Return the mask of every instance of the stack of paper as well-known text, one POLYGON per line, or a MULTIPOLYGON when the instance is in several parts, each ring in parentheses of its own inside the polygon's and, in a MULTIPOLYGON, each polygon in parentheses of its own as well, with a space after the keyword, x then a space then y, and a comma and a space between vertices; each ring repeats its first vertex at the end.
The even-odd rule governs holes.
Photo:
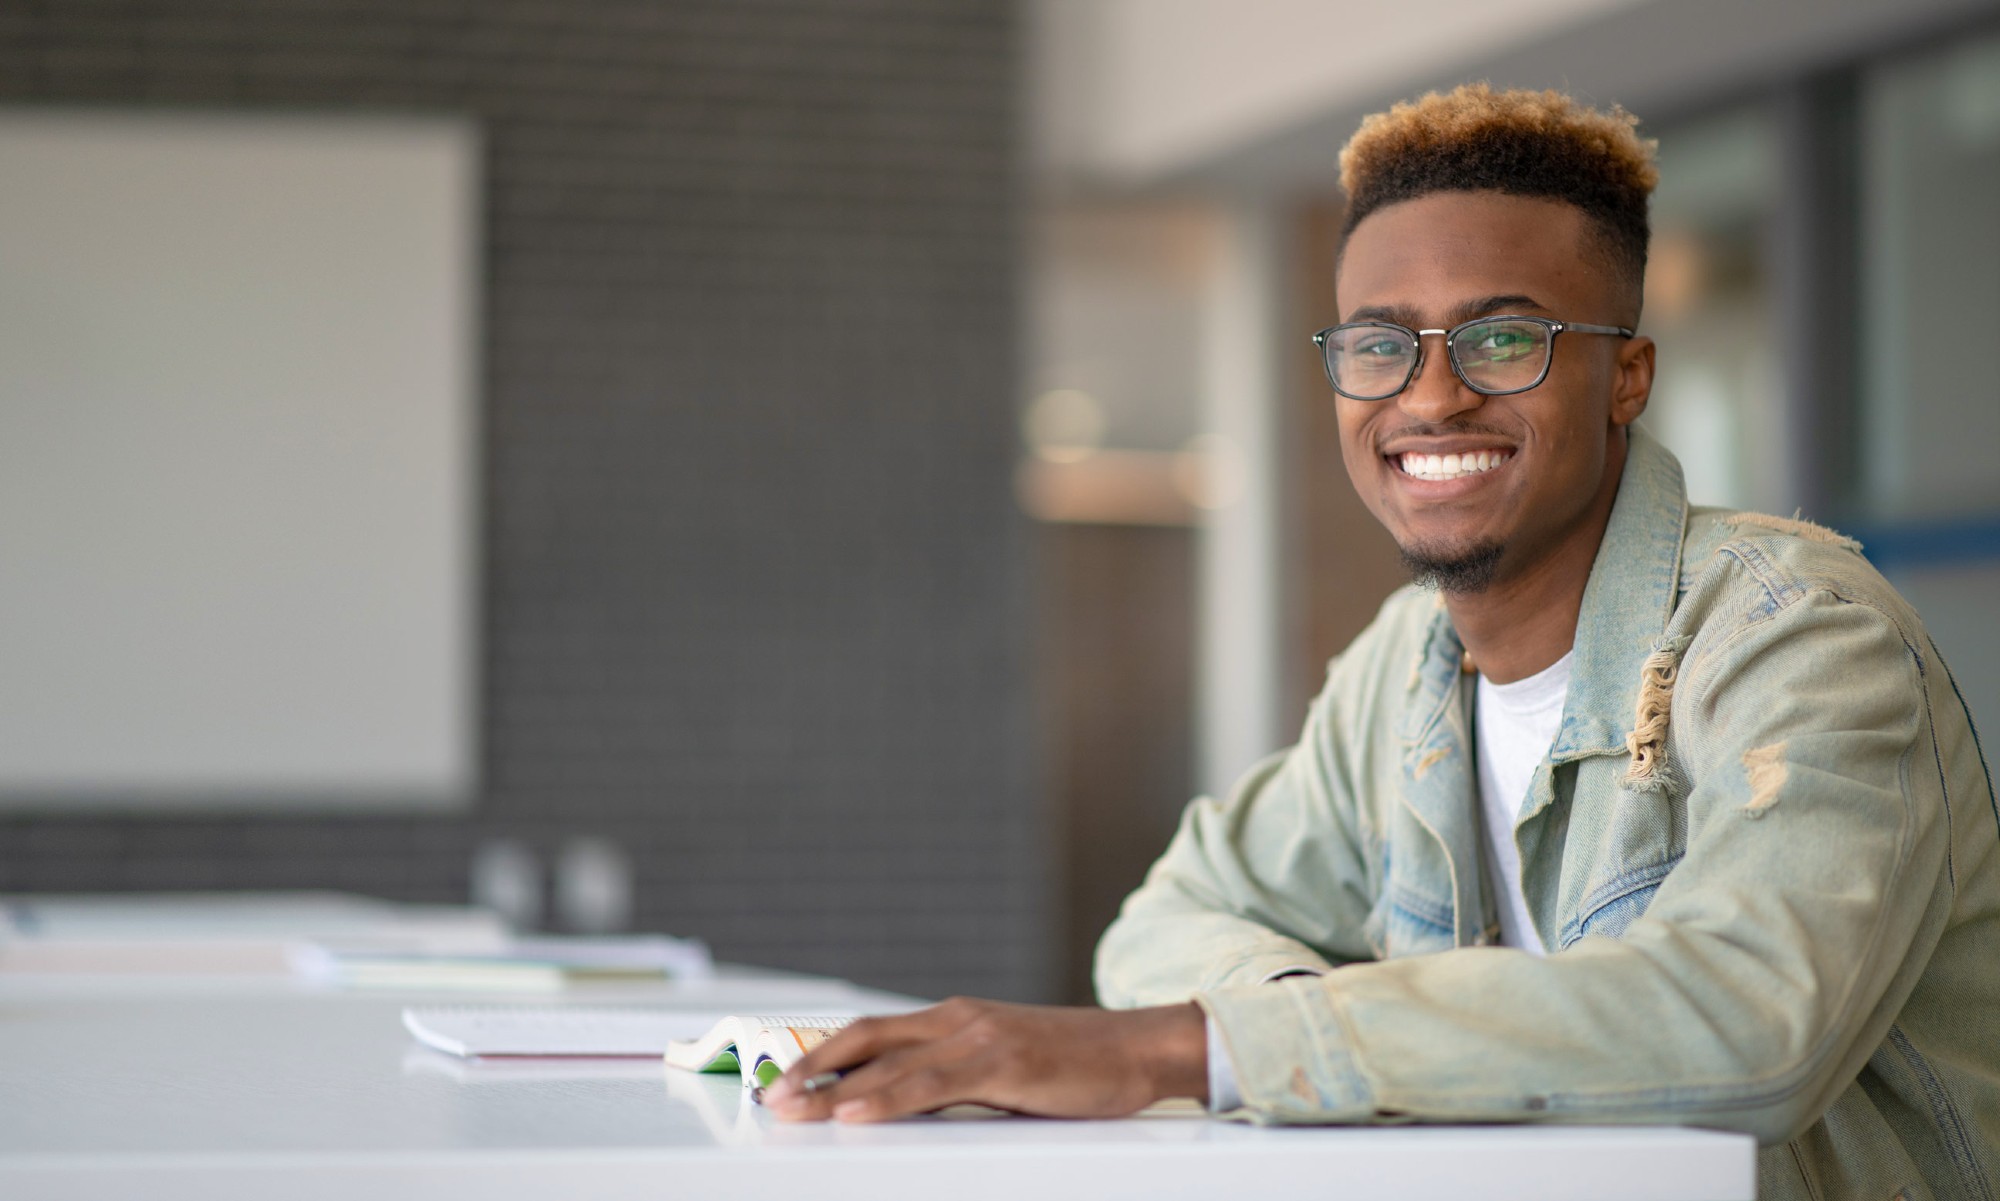
POLYGON ((292 962, 295 972, 306 980, 349 987, 391 989, 547 992, 580 984, 655 983, 665 980, 702 980, 713 976, 713 960, 705 943, 658 935, 608 938, 512 938, 491 949, 460 953, 446 951, 412 952, 337 941, 303 944, 293 949, 292 962))
POLYGON ((504 923, 491 912, 458 906, 411 905, 327 892, 224 893, 0 896, 0 973, 59 974, 203 974, 284 976, 289 971, 288 950, 299 942, 312 941, 400 952, 496 953, 508 940, 504 923))

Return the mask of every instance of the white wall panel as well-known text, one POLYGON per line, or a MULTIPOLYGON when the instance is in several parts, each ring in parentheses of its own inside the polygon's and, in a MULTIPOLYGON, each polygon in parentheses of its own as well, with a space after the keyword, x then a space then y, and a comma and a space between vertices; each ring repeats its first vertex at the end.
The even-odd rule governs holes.
POLYGON ((457 804, 475 787, 477 139, 469 122, 440 119, 19 108, 0 112, 0 801, 12 807, 457 804))

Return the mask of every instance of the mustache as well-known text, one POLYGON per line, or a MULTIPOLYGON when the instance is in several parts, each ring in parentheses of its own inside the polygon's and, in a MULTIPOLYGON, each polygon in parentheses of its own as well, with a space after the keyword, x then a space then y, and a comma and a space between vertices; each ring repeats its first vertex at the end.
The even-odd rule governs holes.
POLYGON ((1406 437, 1487 436, 1511 442, 1515 441, 1514 436, 1496 426, 1473 421, 1445 423, 1413 422, 1379 434, 1377 438, 1378 451, 1390 441, 1406 437))

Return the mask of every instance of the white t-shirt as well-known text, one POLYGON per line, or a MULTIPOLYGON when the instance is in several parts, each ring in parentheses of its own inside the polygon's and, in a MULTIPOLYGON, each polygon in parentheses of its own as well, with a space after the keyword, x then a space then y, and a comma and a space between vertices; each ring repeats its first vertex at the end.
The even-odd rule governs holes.
POLYGON ((1566 654, 1548 669, 1510 684, 1494 684, 1482 675, 1477 680, 1475 707, 1475 743, 1478 778, 1503 943, 1541 956, 1547 952, 1530 918, 1521 884, 1521 868, 1512 829, 1525 801, 1535 772, 1545 759, 1559 729, 1570 677, 1571 655, 1566 654))

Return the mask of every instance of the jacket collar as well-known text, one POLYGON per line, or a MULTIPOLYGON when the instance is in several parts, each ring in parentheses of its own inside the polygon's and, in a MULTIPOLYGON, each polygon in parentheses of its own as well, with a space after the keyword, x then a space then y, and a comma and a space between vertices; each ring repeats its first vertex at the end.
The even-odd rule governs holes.
POLYGON ((1644 660, 1661 646, 1677 601, 1688 506, 1681 468, 1674 456, 1637 427, 1629 427, 1627 459, 1610 519, 1582 599, 1572 662, 1571 686, 1562 724, 1550 756, 1557 762, 1625 752, 1625 735, 1632 723, 1644 660))

